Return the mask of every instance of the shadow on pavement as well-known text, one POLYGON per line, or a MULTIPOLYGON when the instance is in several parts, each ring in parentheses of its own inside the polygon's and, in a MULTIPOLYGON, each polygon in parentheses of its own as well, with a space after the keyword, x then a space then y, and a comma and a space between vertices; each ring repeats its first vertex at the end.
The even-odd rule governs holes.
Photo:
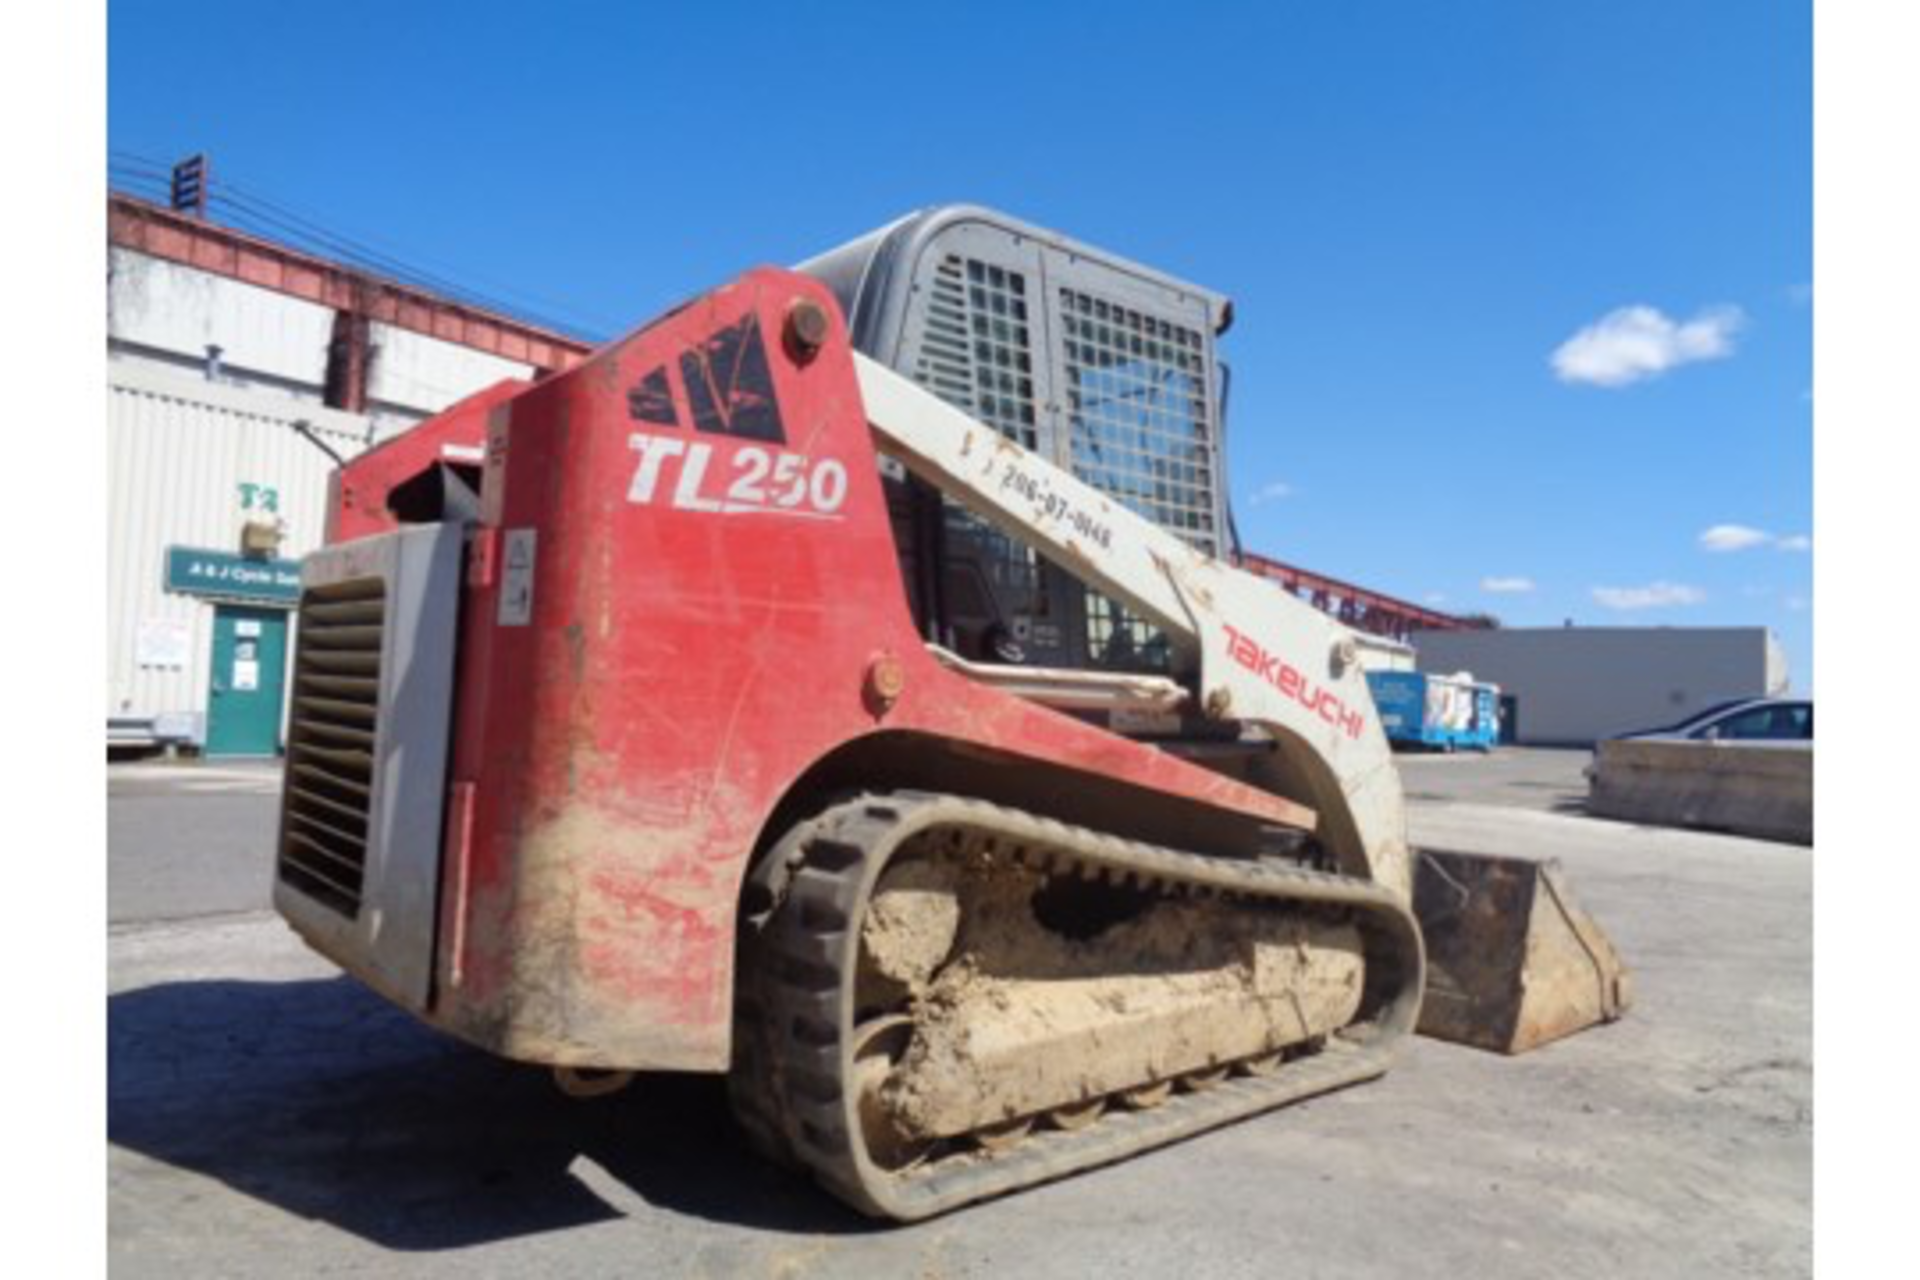
POLYGON ((558 1094, 545 1071, 492 1058, 428 1029, 346 978, 279 983, 211 981, 162 984, 109 997, 109 1140, 114 1145, 202 1174, 294 1214, 326 1221, 385 1247, 406 1251, 459 1248, 626 1216, 575 1174, 575 1161, 584 1156, 636 1197, 664 1209, 770 1230, 807 1234, 861 1232, 868 1224, 801 1178, 760 1161, 733 1129, 719 1077, 646 1075, 621 1094, 583 1102, 558 1094))

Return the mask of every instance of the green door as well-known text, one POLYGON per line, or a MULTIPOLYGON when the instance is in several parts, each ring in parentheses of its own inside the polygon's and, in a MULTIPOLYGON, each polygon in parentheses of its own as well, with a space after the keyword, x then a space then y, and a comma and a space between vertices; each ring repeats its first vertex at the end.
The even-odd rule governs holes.
POLYGON ((279 752, 285 675, 288 616, 284 611, 223 604, 216 605, 205 753, 209 756, 270 756, 279 752))

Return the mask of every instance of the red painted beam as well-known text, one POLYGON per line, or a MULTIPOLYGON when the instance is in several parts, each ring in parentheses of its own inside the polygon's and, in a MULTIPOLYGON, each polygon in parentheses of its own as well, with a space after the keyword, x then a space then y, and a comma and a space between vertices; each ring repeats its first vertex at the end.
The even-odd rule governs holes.
POLYGON ((1256 554, 1242 553, 1241 569, 1273 581, 1295 594, 1305 596, 1314 606, 1361 630, 1402 640, 1417 629, 1446 630, 1475 629, 1477 623, 1256 554))
POLYGON ((109 194, 109 241, 119 246, 331 307, 339 311, 529 364, 542 372, 557 372, 577 366, 593 348, 590 344, 487 310, 440 297, 220 225, 204 222, 121 193, 109 194))

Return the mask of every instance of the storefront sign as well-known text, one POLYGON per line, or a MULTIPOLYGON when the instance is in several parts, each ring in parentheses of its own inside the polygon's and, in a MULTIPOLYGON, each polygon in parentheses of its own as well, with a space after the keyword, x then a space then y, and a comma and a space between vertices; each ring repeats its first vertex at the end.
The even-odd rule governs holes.
POLYGON ((166 590, 185 594, 292 607, 298 601, 300 586, 300 562, 282 559, 254 559, 223 552, 171 546, 166 553, 166 590))

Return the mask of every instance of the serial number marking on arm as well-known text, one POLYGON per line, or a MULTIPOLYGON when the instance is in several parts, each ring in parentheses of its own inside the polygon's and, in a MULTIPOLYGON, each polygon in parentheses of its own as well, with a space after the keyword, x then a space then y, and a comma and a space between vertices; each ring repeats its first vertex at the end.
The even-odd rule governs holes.
POLYGON ((1070 498, 1054 489, 1044 476, 1037 475, 1017 463, 1007 462, 1002 464, 999 486, 1002 491, 1010 491, 1026 501, 1037 521, 1051 521, 1061 524, 1106 552, 1112 549, 1112 530, 1108 525, 1072 502, 1070 498))

